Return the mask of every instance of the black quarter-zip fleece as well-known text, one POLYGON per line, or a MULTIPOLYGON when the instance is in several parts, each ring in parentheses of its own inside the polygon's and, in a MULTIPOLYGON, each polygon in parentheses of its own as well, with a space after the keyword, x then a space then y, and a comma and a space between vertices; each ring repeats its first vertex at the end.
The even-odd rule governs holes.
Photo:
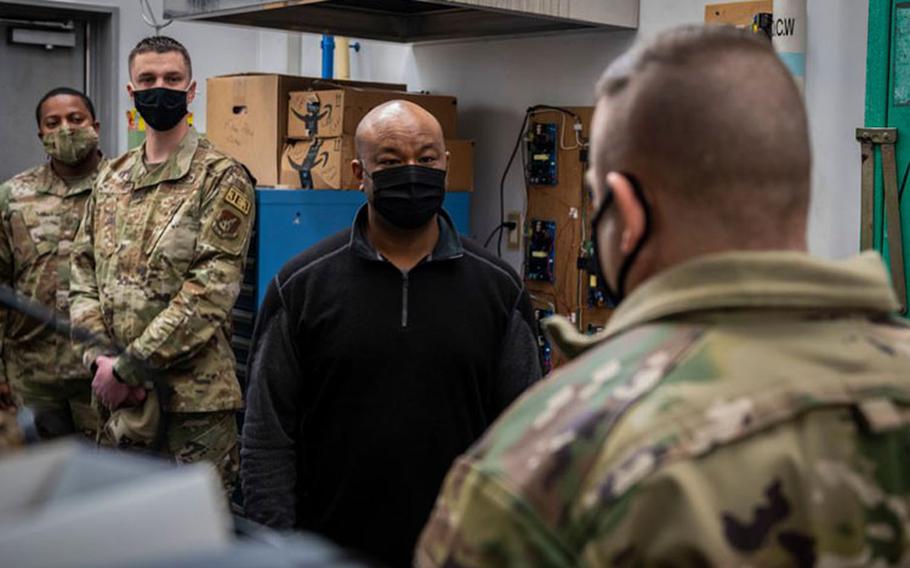
POLYGON ((510 402, 540 376, 530 303, 519 278, 507 265, 468 240, 460 240, 448 215, 439 215, 440 236, 433 253, 405 274, 378 254, 365 235, 366 205, 358 214, 353 227, 314 246, 288 263, 271 284, 258 318, 249 372, 248 406, 243 435, 243 483, 248 516, 276 528, 298 527, 320 533, 395 567, 410 564, 413 547, 452 460, 467 449, 510 402))

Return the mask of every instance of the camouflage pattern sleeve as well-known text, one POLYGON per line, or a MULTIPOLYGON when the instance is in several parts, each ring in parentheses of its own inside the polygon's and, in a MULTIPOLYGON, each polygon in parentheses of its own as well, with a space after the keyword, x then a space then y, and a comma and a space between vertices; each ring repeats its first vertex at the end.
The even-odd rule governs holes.
MULTIPOLYGON (((12 286, 13 282, 13 262, 11 242, 7 222, 8 205, 11 188, 9 183, 2 183, 0 187, 0 284, 12 286)), ((3 355, 4 340, 6 331, 7 310, 0 307, 0 384, 9 382, 6 369, 6 365, 3 355)))
POLYGON ((241 166, 231 162, 205 191, 200 216, 200 232, 196 241, 193 259, 181 288, 168 305, 127 348, 125 354, 119 357, 114 370, 123 381, 133 385, 145 382, 144 369, 164 369, 194 356, 225 323, 239 294, 254 215, 254 193, 251 181, 241 166))
POLYGON ((470 458, 463 457, 457 460, 446 480, 431 517, 423 532, 415 556, 415 564, 421 568, 441 567, 454 568, 460 567, 553 566, 575 565, 573 556, 555 534, 541 521, 524 501, 506 487, 506 481, 498 479, 475 464, 470 458))
MULTIPOLYGON (((89 330, 103 337, 108 335, 104 321, 96 278, 93 233, 95 196, 93 192, 86 205, 85 211, 74 241, 71 254, 70 297, 70 319, 73 324, 89 330)), ((75 342, 76 349, 81 352, 82 361, 86 368, 90 368, 98 356, 109 353, 109 349, 99 346, 89 346, 75 342)))

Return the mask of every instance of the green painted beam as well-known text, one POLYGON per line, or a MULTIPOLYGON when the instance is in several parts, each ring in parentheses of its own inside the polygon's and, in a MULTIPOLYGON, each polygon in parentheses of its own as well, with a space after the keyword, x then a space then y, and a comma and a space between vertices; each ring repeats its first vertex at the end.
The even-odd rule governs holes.
POLYGON ((869 0, 868 41, 867 53, 866 90, 866 103, 865 118, 867 127, 886 127, 889 77, 892 18, 895 4, 895 0, 869 0))
MULTIPOLYGON (((866 76, 865 127, 888 127, 888 118, 890 74, 891 32, 896 0, 869 0, 868 38, 866 76)), ((877 250, 883 251, 887 248, 884 241, 881 155, 880 150, 875 150, 875 193, 874 222, 874 245, 877 250)))

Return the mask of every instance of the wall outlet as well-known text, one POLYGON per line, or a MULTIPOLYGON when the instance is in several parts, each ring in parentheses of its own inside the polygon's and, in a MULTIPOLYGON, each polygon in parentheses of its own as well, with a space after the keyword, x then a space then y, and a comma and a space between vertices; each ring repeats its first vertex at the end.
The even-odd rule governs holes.
POLYGON ((508 212, 507 221, 510 222, 515 223, 515 228, 508 230, 507 248, 511 249, 520 249, 521 243, 521 234, 523 233, 523 229, 521 217, 521 213, 517 211, 508 212))

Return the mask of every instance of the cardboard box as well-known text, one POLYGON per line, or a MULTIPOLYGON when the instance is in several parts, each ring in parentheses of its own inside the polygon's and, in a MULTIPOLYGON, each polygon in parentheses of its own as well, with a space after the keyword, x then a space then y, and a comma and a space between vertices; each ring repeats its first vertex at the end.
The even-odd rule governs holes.
MULTIPOLYGON (((290 141, 285 147, 281 161, 280 187, 303 189, 333 189, 358 190, 359 186, 353 175, 351 163, 355 157, 353 136, 342 136, 333 138, 318 138, 310 140, 290 141)), ((446 147, 450 153, 447 179, 449 191, 474 191, 474 142, 470 140, 446 140, 446 147)))
POLYGON ((255 176, 259 185, 273 186, 279 182, 279 165, 284 142, 287 136, 289 92, 340 85, 406 91, 406 85, 383 84, 346 81, 328 81, 316 78, 270 74, 251 73, 214 77, 207 79, 206 123, 206 134, 216 148, 242 162, 255 176))
POLYGON ((402 99, 416 103, 434 115, 440 123, 446 138, 455 138, 457 134, 457 99, 451 96, 433 95, 352 88, 328 90, 296 92, 290 92, 288 120, 288 139, 308 139, 318 137, 333 137, 355 134, 359 122, 370 110, 383 103, 397 99, 402 99))
POLYGON ((330 138, 319 138, 311 140, 291 141, 285 146, 281 161, 280 186, 299 189, 358 189, 358 183, 354 180, 351 162, 355 157, 353 136, 330 138))
POLYGON ((446 140, 446 147, 450 154, 449 158, 447 179, 448 191, 471 192, 474 190, 474 140, 446 140))

